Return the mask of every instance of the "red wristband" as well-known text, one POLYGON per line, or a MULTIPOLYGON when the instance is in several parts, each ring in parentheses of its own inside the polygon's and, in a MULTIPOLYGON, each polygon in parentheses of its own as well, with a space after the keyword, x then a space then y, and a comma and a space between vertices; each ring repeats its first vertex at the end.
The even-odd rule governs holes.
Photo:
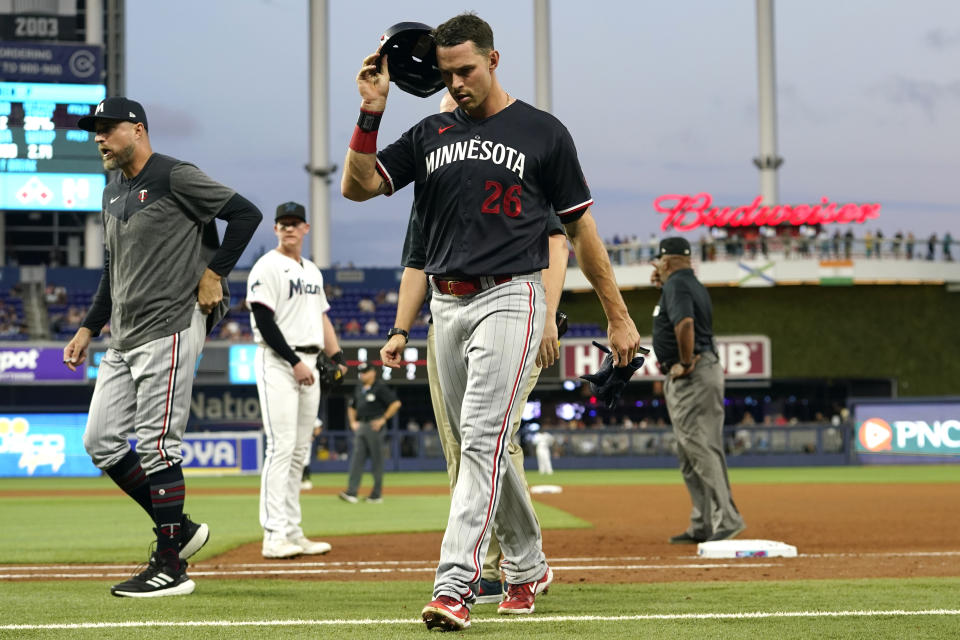
POLYGON ((358 126, 356 126, 352 137, 349 144, 349 148, 360 153, 376 153, 377 149, 377 131, 364 131, 358 126))

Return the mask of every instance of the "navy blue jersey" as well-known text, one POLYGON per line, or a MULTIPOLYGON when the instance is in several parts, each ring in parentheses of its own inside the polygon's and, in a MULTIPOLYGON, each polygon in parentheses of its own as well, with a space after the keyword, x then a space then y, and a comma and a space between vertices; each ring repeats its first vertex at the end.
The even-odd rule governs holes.
POLYGON ((377 169, 389 186, 390 194, 413 182, 415 186, 414 199, 424 243, 424 271, 430 275, 477 276, 528 273, 548 267, 548 223, 554 215, 563 223, 574 222, 593 203, 569 132, 555 117, 518 100, 491 117, 475 122, 460 109, 427 117, 377 154, 377 169))
MULTIPOLYGON (((401 266, 423 270, 426 262, 426 256, 422 230, 415 206, 411 210, 401 256, 401 266)), ((565 230, 558 217, 554 216, 548 216, 547 225, 547 235, 565 234, 565 230)))

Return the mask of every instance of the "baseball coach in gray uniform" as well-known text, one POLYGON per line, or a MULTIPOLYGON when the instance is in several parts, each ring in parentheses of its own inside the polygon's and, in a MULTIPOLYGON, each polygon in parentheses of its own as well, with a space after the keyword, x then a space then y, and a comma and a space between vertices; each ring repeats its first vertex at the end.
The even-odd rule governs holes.
POLYGON ((532 614, 536 595, 545 592, 554 577, 542 550, 540 526, 526 497, 523 479, 508 459, 506 443, 538 353, 546 318, 546 300, 540 272, 548 266, 547 217, 557 216, 564 225, 582 269, 596 291, 608 320, 608 338, 618 366, 631 361, 639 345, 639 335, 623 300, 589 208, 593 203, 569 132, 556 118, 509 95, 499 84, 496 71, 500 60, 489 24, 473 14, 461 14, 434 29, 437 60, 444 84, 458 106, 456 111, 428 116, 378 152, 376 134, 386 104, 390 78, 388 57, 375 52, 364 59, 356 81, 362 98, 360 118, 347 152, 341 186, 344 197, 359 201, 393 193, 411 182, 426 247, 425 273, 429 275, 433 293, 431 311, 435 327, 438 372, 450 425, 460 437, 461 465, 441 550, 432 599, 421 612, 427 627, 454 631, 467 628, 491 534, 495 527, 504 556, 503 567, 508 586, 498 614, 532 614))
POLYGON ((690 524, 685 531, 670 538, 671 544, 689 544, 733 538, 745 529, 745 524, 732 498, 723 445, 724 405, 724 378, 714 342, 711 299, 705 287, 697 279, 691 266, 689 242, 680 236, 661 240, 651 282, 663 291, 653 314, 653 346, 662 371, 666 376, 664 391, 667 406, 676 438, 681 471, 692 501, 690 524))
POLYGON ((111 343, 100 364, 83 442, 94 463, 143 508, 154 522, 157 544, 145 570, 111 589, 114 596, 149 597, 190 594, 196 586, 186 573, 187 559, 207 543, 208 525, 195 523, 184 514, 185 485, 181 465, 181 443, 189 414, 194 370, 206 337, 228 310, 229 296, 225 278, 236 263, 263 216, 247 199, 208 177, 194 165, 151 151, 146 114, 141 104, 120 96, 103 100, 92 114, 80 119, 77 126, 93 133, 106 170, 120 170, 103 192, 101 215, 105 241, 104 265, 100 283, 82 325, 64 349, 63 361, 72 370, 85 361, 90 341, 110 322, 111 343), (215 217, 227 221, 221 245, 215 223, 215 217), (127 443, 131 436, 136 437, 136 453, 127 443))

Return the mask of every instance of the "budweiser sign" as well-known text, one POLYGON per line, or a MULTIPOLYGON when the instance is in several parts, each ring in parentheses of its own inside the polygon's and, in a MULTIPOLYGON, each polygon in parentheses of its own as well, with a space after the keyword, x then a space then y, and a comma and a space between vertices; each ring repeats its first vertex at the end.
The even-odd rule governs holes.
POLYGON ((879 217, 880 204, 840 204, 823 197, 820 204, 761 206, 762 197, 758 195, 751 204, 735 207, 724 207, 712 206, 713 198, 708 192, 695 195, 663 195, 654 200, 654 209, 666 215, 660 227, 665 231, 673 228, 679 231, 689 231, 701 226, 712 227, 733 227, 788 224, 793 226, 835 223, 862 223, 879 217))

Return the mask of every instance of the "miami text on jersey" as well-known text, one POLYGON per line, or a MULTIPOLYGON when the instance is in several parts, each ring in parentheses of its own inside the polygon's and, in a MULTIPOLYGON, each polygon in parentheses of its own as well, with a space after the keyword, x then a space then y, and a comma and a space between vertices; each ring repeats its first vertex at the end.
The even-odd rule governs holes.
POLYGON ((289 280, 289 292, 288 299, 292 297, 294 293, 301 294, 317 294, 322 293, 322 288, 320 285, 308 283, 304 283, 299 277, 297 280, 289 280))
POLYGON ((495 144, 491 141, 482 141, 474 137, 473 139, 454 142, 438 148, 426 156, 426 172, 428 176, 435 170, 449 163, 466 159, 490 161, 495 164, 504 166, 509 170, 517 173, 522 181, 525 162, 525 154, 501 143, 495 144))

